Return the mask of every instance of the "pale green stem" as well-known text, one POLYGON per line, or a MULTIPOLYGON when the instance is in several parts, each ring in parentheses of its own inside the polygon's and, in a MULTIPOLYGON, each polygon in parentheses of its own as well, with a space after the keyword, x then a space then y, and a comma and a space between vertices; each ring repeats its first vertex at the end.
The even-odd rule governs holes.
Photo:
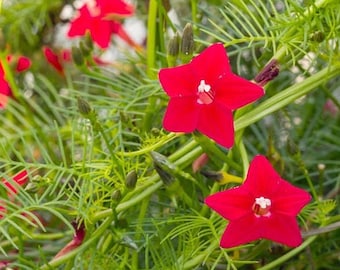
MULTIPOLYGON (((141 207, 139 213, 138 220, 135 237, 135 241, 137 242, 141 239, 143 232, 143 224, 145 216, 147 212, 150 198, 150 196, 141 201, 141 207)), ((136 251, 132 254, 132 263, 133 269, 138 269, 138 263, 139 253, 140 252, 136 251)))
POLYGON ((156 31, 157 9, 157 0, 150 0, 149 3, 148 19, 147 28, 147 38, 148 36, 147 45, 147 53, 146 51, 147 57, 146 61, 147 63, 147 74, 149 78, 153 78, 154 76, 155 59, 156 51, 155 53, 156 45, 156 31))

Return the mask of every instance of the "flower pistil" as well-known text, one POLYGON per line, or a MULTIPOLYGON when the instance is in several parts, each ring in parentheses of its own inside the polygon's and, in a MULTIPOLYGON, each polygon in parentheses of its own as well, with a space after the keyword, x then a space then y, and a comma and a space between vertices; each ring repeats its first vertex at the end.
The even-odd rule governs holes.
POLYGON ((210 104, 213 102, 215 94, 211 88, 211 86, 204 81, 206 80, 201 80, 199 85, 197 95, 198 95, 197 102, 199 104, 210 104))
POLYGON ((269 210, 270 210, 271 204, 271 200, 262 196, 261 197, 255 198, 255 201, 253 205, 252 209, 256 217, 260 217, 262 216, 269 217, 271 214, 269 210))

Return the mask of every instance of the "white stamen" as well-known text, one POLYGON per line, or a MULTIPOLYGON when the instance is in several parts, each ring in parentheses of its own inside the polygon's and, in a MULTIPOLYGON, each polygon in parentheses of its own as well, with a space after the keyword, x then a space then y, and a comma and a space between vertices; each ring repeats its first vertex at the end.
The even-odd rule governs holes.
POLYGON ((200 83, 200 85, 198 87, 198 92, 202 93, 205 92, 209 92, 211 88, 211 86, 210 85, 205 83, 205 80, 201 80, 200 83))
POLYGON ((258 198, 255 198, 255 204, 259 205, 261 207, 259 208, 265 209, 270 206, 271 206, 271 200, 263 197, 262 196, 258 198))

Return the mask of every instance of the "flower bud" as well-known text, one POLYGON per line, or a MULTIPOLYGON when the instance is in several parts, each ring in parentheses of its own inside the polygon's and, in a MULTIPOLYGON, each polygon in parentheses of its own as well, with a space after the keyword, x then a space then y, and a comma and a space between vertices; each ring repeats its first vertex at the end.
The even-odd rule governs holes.
POLYGON ((80 49, 82 53, 85 57, 89 56, 92 50, 84 41, 80 41, 79 46, 80 49))
POLYGON ((277 60, 276 59, 272 59, 260 72, 255 78, 254 80, 260 85, 263 86, 276 77, 279 73, 279 64, 277 60))
POLYGON ((31 182, 29 183, 28 183, 24 189, 25 189, 25 191, 31 194, 33 194, 37 193, 39 189, 39 185, 35 182, 31 182))
POLYGON ((111 199, 116 202, 119 202, 121 200, 122 196, 121 191, 119 190, 114 190, 111 195, 111 199))
POLYGON ((92 111, 92 109, 90 105, 86 100, 81 97, 78 96, 77 99, 78 107, 79 111, 82 115, 86 117, 89 116, 92 111))
POLYGON ((321 31, 317 31, 313 33, 310 36, 310 40, 316 42, 321 43, 325 38, 325 34, 321 31))
POLYGON ((128 189, 134 189, 136 185, 137 181, 137 174, 135 170, 130 171, 127 175, 125 180, 125 184, 128 189))
POLYGON ((182 60, 184 63, 188 63, 192 58, 194 50, 194 40, 193 29, 192 24, 188 23, 187 23, 183 30, 181 46, 181 56, 182 60))
POLYGON ((157 173, 161 179, 165 186, 169 186, 173 183, 175 182, 174 176, 164 170, 157 164, 154 161, 154 167, 157 173))
POLYGON ((156 171, 165 185, 168 186, 175 182, 175 179, 174 176, 169 172, 174 169, 174 167, 168 160, 165 156, 161 154, 154 151, 152 151, 151 154, 152 160, 153 158, 154 167, 156 171))
POLYGON ((286 144, 287 150, 287 151, 290 155, 295 156, 299 155, 300 153, 299 147, 298 146, 292 139, 288 139, 287 142, 287 146, 286 144))
POLYGON ((201 154, 198 158, 193 161, 192 165, 192 169, 194 173, 196 173, 200 171, 207 163, 209 160, 209 158, 207 154, 206 153, 202 153, 204 154, 201 154))
POLYGON ((82 52, 78 47, 74 46, 72 48, 72 59, 73 59, 75 64, 78 66, 82 66, 84 63, 84 58, 82 52))
POLYGON ((88 48, 91 52, 93 49, 93 41, 91 36, 89 32, 87 32, 84 39, 84 47, 85 45, 87 49, 88 48))
POLYGON ((243 182, 243 179, 240 177, 227 173, 223 171, 217 171, 219 172, 211 171, 201 171, 201 174, 208 178, 217 182, 221 185, 229 183, 237 183, 239 184, 243 182))
POLYGON ((176 65, 176 61, 179 54, 180 46, 180 36, 178 32, 170 39, 168 46, 168 52, 167 56, 168 66, 171 67, 175 66, 176 65))
POLYGON ((167 13, 168 12, 171 10, 171 5, 170 0, 162 0, 162 5, 167 13))

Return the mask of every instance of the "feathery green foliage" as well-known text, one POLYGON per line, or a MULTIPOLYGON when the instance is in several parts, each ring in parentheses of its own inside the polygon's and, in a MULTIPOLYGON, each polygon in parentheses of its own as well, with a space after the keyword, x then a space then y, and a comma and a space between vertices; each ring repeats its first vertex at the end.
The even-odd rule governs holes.
MULTIPOLYGON (((23 269, 274 269, 282 267, 301 270, 308 264, 317 269, 336 269, 339 262, 339 185, 339 114, 335 116, 324 107, 330 99, 339 111, 340 37, 340 4, 336 0, 302 1, 289 0, 209 1, 172 1, 170 6, 181 15, 178 26, 167 12, 166 1, 149 0, 149 13, 145 15, 146 6, 138 1, 140 12, 135 15, 152 26, 147 39, 147 48, 125 58, 124 62, 100 66, 65 64, 65 76, 59 75, 54 70, 45 68, 46 62, 40 51, 42 46, 51 42, 59 13, 66 1, 27 1, 3 2, 0 17, 0 28, 11 53, 20 52, 33 58, 33 68, 24 75, 14 75, 21 96, 10 100, 5 109, 0 111, 0 178, 9 179, 21 170, 29 171, 29 184, 19 188, 14 200, 6 195, 5 184, 0 185, 1 201, 6 207, 6 212, 0 220, 0 261, 10 261, 12 267, 23 269), (272 59, 278 59, 281 74, 265 86, 266 96, 255 104, 235 112, 236 145, 230 150, 222 149, 211 141, 198 135, 168 133, 162 129, 162 118, 168 101, 155 75, 166 63, 165 41, 169 39, 165 28, 178 29, 188 21, 193 22, 195 38, 195 54, 210 43, 221 42, 225 45, 234 72, 251 80, 272 59), (231 183, 222 185, 191 169, 192 164, 203 152, 214 154, 204 168, 216 172, 225 171, 243 178, 246 173, 249 159, 260 152, 266 155, 282 177, 307 190, 314 196, 314 201, 298 215, 304 241, 302 248, 291 249, 263 240, 231 249, 220 249, 219 241, 227 222, 203 204, 204 198, 210 194, 233 187, 231 183), (60 257, 54 257, 72 238, 76 231, 73 224, 84 225, 86 233, 84 240, 74 249, 60 257), (126 184, 128 173, 135 171, 136 186, 126 184), (91 110, 84 113, 78 107, 79 97, 91 110)), ((1 53, 1 62, 5 59, 7 51, 1 53)))

